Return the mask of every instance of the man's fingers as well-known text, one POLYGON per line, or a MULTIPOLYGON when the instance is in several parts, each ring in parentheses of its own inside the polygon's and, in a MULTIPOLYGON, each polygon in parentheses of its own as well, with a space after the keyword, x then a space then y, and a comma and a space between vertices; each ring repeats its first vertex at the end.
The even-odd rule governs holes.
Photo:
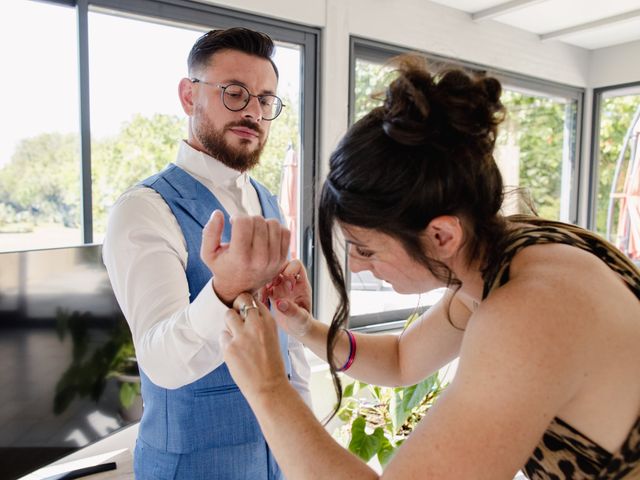
POLYGON ((280 257, 284 263, 288 255, 290 242, 291 232, 287 229, 283 229, 281 237, 281 242, 280 247, 281 249, 280 253, 280 257))
POLYGON ((262 266, 267 267, 269 264, 269 235, 267 223, 263 217, 251 217, 253 224, 252 253, 262 266))
POLYGON ((212 258, 218 250, 220 248, 222 235, 224 228, 224 214, 219 210, 215 210, 208 221, 203 230, 202 236, 201 255, 202 258, 212 258))
POLYGON ((269 257, 270 261, 279 266, 280 264, 280 255, 281 235, 282 227, 278 221, 273 219, 269 219, 266 223, 268 229, 269 243, 269 257))
POLYGON ((231 250, 242 258, 246 258, 250 255, 253 238, 253 221, 251 217, 244 215, 238 215, 233 217, 230 242, 230 250, 231 250))

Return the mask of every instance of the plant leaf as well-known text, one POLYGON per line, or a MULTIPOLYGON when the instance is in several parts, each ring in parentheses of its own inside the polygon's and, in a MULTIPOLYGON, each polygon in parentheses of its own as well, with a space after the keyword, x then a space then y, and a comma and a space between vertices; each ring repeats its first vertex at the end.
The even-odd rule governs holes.
POLYGON ((421 404, 426 396, 439 386, 438 374, 436 373, 417 384, 409 387, 399 387, 394 389, 394 394, 391 399, 390 405, 391 417, 394 429, 397 432, 411 414, 415 407, 421 404))
POLYGON ((350 384, 346 386, 343 392, 343 400, 347 398, 352 397, 354 394, 354 383, 350 383, 350 384))
POLYGON ((136 390, 135 385, 131 383, 122 383, 120 390, 120 394, 119 395, 121 404, 125 408, 129 408, 133 403, 138 393, 136 390))
POLYGON ((382 467, 385 467, 394 455, 397 449, 397 448, 393 446, 387 437, 383 435, 381 439, 380 446, 377 453, 378 459, 382 467))
POLYGON ((362 417, 358 417, 353 422, 351 426, 351 438, 348 449, 362 459, 363 461, 368 462, 372 457, 378 453, 380 447, 381 441, 380 437, 384 437, 382 429, 378 427, 371 436, 365 432, 366 420, 362 417))

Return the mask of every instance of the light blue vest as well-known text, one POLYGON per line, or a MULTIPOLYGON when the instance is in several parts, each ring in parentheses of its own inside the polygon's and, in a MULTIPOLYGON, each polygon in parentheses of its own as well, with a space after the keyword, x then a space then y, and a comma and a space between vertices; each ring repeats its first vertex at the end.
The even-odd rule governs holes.
MULTIPOLYGON (((282 477, 261 432, 257 421, 246 400, 233 380, 226 365, 222 365, 200 379, 177 389, 171 390, 156 386, 141 370, 141 379, 144 408, 134 458, 136 480, 149 479, 158 480, 165 479, 278 479, 282 477)), ((200 259, 201 236, 203 227, 215 209, 221 210, 226 218, 222 241, 228 243, 230 235, 229 215, 211 192, 202 184, 172 163, 161 172, 140 183, 157 191, 168 205, 179 223, 186 241, 188 256, 186 272, 192 302, 211 277, 211 272, 200 259)), ((276 199, 266 188, 252 179, 252 183, 258 194, 264 217, 282 220, 276 199)), ((288 340, 285 333, 280 331, 281 346, 288 374, 290 374, 290 363, 287 348, 288 340)))

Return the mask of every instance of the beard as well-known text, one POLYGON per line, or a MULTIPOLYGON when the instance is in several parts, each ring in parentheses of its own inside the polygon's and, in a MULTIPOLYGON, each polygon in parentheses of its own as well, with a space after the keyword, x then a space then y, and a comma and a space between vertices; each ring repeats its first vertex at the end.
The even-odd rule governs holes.
POLYGON ((219 129, 215 128, 204 114, 204 112, 198 112, 201 122, 197 124, 194 133, 208 154, 230 168, 242 172, 249 170, 256 166, 258 163, 266 142, 266 138, 263 139, 264 133, 260 127, 254 122, 245 119, 235 122, 228 123, 219 129), (252 129, 258 133, 258 146, 250 150, 252 141, 249 139, 240 139, 240 145, 237 147, 229 144, 223 135, 232 128, 239 126, 252 129))

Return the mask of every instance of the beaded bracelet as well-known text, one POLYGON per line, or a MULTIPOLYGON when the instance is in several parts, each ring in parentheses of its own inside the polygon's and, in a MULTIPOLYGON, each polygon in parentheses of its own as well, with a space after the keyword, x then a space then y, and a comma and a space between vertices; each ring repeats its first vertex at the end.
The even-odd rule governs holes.
POLYGON ((356 353, 356 343, 355 336, 348 329, 344 329, 349 339, 349 355, 347 360, 344 365, 340 368, 335 370, 338 372, 343 372, 349 369, 352 365, 354 361, 356 353))

